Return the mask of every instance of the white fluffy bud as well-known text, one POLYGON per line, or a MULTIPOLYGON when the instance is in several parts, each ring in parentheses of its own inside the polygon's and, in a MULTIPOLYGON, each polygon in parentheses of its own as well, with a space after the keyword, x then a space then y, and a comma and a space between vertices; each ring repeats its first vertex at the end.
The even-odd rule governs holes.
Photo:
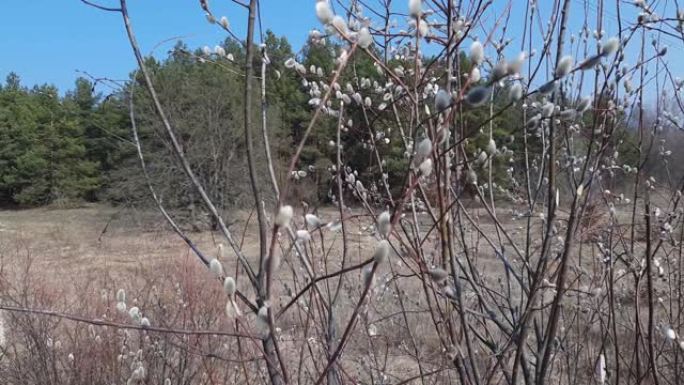
POLYGON ((221 262, 217 259, 215 258, 210 261, 209 267, 211 272, 217 277, 222 277, 223 275, 223 268, 221 262))
POLYGON ((315 8, 316 10, 316 15, 320 22, 324 25, 330 24, 334 18, 334 14, 327 0, 319 0, 316 4, 315 8))
POLYGON ((378 231, 386 237, 389 233, 391 229, 391 216, 389 212, 388 211, 384 211, 379 215, 377 219, 377 223, 378 231))
POLYGON ((557 65, 555 72, 556 77, 560 78, 565 76, 569 74, 572 69, 572 68, 574 61, 572 56, 568 55, 566 55, 560 59, 557 65))
POLYGON ((379 264, 386 260, 389 254, 390 249, 390 245, 388 241, 386 240, 382 240, 377 244, 373 257, 374 261, 378 264, 379 264))
POLYGON ((470 49, 470 53, 469 57, 471 62, 475 65, 480 65, 484 60, 484 50, 482 44, 478 41, 474 41, 471 46, 470 49))
POLYGON ((409 15, 414 18, 420 18, 422 14, 422 1, 420 0, 409 0, 408 5, 409 11, 409 15))
POLYGON ((236 284, 235 280, 231 277, 226 277, 224 281, 224 289, 226 293, 230 296, 233 296, 236 292, 236 284))
POLYGON ((284 227, 288 226, 293 216, 293 210, 292 206, 287 205, 281 206, 275 220, 275 225, 279 227, 284 227))
POLYGON ((365 49, 372 45, 373 41, 372 35, 367 27, 363 27, 358 33, 358 43, 360 47, 365 49))

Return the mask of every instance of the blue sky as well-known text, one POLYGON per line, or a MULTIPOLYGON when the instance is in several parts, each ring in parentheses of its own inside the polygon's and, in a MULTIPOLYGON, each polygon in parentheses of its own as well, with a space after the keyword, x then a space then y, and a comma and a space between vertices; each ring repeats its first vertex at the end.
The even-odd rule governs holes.
MULTIPOLYGON (((71 88, 80 71, 85 71, 93 76, 123 79, 136 67, 119 14, 100 11, 84 4, 79 0, 3 0, 3 21, 0 25, 0 81, 11 71, 18 72, 24 85, 48 83, 56 85, 62 93, 71 88)), ((149 53, 160 42, 180 36, 190 47, 213 46, 225 38, 224 32, 207 22, 197 0, 128 0, 130 12, 139 41, 145 53, 149 53)), ((262 23, 279 35, 285 35, 297 50, 302 46, 311 28, 320 26, 314 15, 314 0, 263 0, 262 23)), ((228 16, 235 33, 240 37, 245 35, 246 11, 229 0, 212 0, 211 4, 216 16, 228 16)), ((570 33, 577 33, 582 25, 585 3, 589 9, 589 19, 596 17, 593 10, 596 0, 572 0, 570 33)), ((675 74, 684 78, 684 45, 668 37, 663 43, 671 45, 667 59, 674 66, 675 74)), ((522 21, 526 0, 514 0, 512 16, 508 36, 518 40, 522 34, 522 21)), ((615 4, 611 2, 606 12, 605 24, 606 36, 615 34, 615 4)), ((489 12, 484 24, 495 22, 508 1, 496 0, 489 12)), ((552 1, 539 0, 539 6, 544 18, 548 17, 552 1)), ((154 52, 161 58, 175 42, 171 41, 161 45, 154 52)), ((622 5, 623 14, 635 19, 636 13, 633 6, 622 5)), ((407 6, 404 0, 395 0, 395 10, 401 10, 407 6)), ((99 0, 102 5, 117 6, 118 0, 99 0)), ((515 40, 511 49, 517 52, 521 43, 515 40)), ((484 36, 484 27, 475 28, 475 33, 484 36)), ((637 52, 628 52, 628 57, 635 57, 637 52)))
MULTIPOLYGON (((71 87, 78 76, 77 70, 86 71, 94 76, 124 79, 136 66, 127 40, 121 18, 118 14, 104 12, 85 5, 79 0, 4 0, 3 5, 3 17, 0 28, 0 83, 10 71, 18 72, 24 85, 53 83, 63 92, 71 87)), ((140 43, 146 53, 161 41, 179 36, 192 47, 207 45, 213 46, 224 39, 225 35, 216 27, 207 23, 197 0, 129 0, 130 13, 140 43)), ((317 25, 311 0, 265 0, 262 16, 264 24, 280 35, 286 35, 294 47, 300 47, 306 39, 309 27, 317 25)), ((216 15, 227 15, 237 36, 244 36, 246 11, 227 0, 216 0, 211 3, 216 15)), ((174 46, 172 41, 161 46, 155 52, 163 55, 168 48, 174 46)), ((115 6, 119 1, 109 0, 100 0, 100 4, 115 6)))

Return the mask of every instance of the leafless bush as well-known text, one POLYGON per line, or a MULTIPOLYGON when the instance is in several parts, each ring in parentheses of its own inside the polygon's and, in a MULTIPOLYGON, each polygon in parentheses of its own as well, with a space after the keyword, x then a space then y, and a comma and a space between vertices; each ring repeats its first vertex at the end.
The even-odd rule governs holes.
MULTIPOLYGON (((192 242, 167 213, 150 180, 150 191, 166 219, 215 277, 193 273, 192 285, 181 286, 175 299, 154 296, 175 283, 131 283, 143 314, 117 315, 112 299, 72 311, 99 324, 103 311, 113 323, 94 337, 63 318, 36 317, 35 308, 58 306, 53 297, 34 286, 4 301, 12 342, 3 369, 15 383, 48 383, 86 377, 98 364, 107 368, 107 381, 209 383, 232 381, 276 384, 409 383, 517 384, 576 383, 678 383, 682 367, 680 360, 682 238, 680 199, 684 181, 648 173, 659 166, 668 171, 670 150, 658 148, 663 126, 679 128, 681 82, 670 71, 664 39, 682 41, 684 16, 673 4, 637 1, 628 10, 623 3, 558 1, 541 2, 431 1, 316 1, 311 7, 324 27, 309 34, 314 44, 336 43, 334 71, 306 67, 292 57, 285 65, 301 77, 313 110, 311 120, 288 165, 289 179, 281 183, 275 174, 265 110, 258 120, 251 97, 269 75, 267 55, 253 44, 260 1, 232 2, 249 19, 243 41, 205 0, 199 2, 208 20, 245 46, 243 136, 259 243, 257 257, 247 256, 238 237, 227 227, 176 137, 176 123, 157 93, 134 34, 125 0, 111 8, 82 1, 122 16, 143 81, 181 172, 215 219, 227 245, 215 259, 192 242), (326 120, 337 122, 331 196, 338 210, 334 218, 318 217, 299 205, 292 193, 301 153, 315 126, 326 120), (350 167, 340 137, 349 124, 369 133, 363 139, 382 176, 377 180, 360 180, 350 167), (400 143, 408 160, 396 186, 384 173, 387 143, 400 143), (76 367, 46 345, 52 329, 74 340, 63 344, 90 359, 76 367), (493 122, 515 109, 513 130, 501 138, 493 122), (656 105, 655 119, 647 119, 645 100, 653 96, 675 102, 656 105), (359 61, 372 60, 376 75, 356 76, 359 61), (130 352, 134 355, 124 366, 113 356, 130 352), (616 178, 630 186, 610 191, 616 178), (206 332, 192 337, 175 327, 206 332), (91 340, 99 335, 105 346, 98 348, 91 340), (259 168, 257 158, 267 159, 267 166, 259 168), (264 66, 253 68, 260 54, 264 66), (362 121, 348 123, 352 113, 362 121)), ((145 173, 145 150, 139 144, 133 111, 133 132, 145 173)))

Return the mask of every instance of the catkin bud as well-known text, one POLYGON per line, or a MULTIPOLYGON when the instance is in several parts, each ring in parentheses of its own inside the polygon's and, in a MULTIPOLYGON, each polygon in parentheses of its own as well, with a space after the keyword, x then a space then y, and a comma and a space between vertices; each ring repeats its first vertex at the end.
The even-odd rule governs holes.
POLYGON ((413 18, 420 18, 422 14, 422 1, 420 0, 409 0, 408 5, 409 11, 409 15, 413 18))
POLYGON ((306 214, 305 217, 306 223, 311 227, 315 229, 316 228, 320 227, 322 224, 320 220, 316 215, 310 214, 306 214))
POLYGON ((386 260, 389 254, 390 249, 390 245, 388 241, 386 240, 382 240, 377 244, 376 249, 373 258, 376 264, 379 264, 386 260))
POLYGON ((602 45, 601 50, 601 55, 602 55, 606 56, 612 54, 618 50, 620 46, 620 39, 617 37, 613 37, 609 39, 602 45))
POLYGON ((388 211, 384 211, 378 216, 377 221, 377 225, 379 233, 385 236, 387 236, 389 233, 391 229, 391 216, 389 212, 388 211))
POLYGON ((331 23, 335 30, 343 36, 347 34, 347 25, 345 19, 338 15, 335 15, 333 18, 331 23))
POLYGON ((257 314, 256 321, 256 328, 259 332, 263 334, 267 334, 269 329, 268 314, 268 308, 264 306, 262 306, 259 310, 257 314))
POLYGON ((430 277, 435 283, 440 284, 441 284, 446 281, 446 280, 448 276, 448 272, 445 270, 441 268, 433 268, 428 271, 430 277))
POLYGON ((554 80, 548 82, 541 86, 538 90, 539 94, 546 95, 550 94, 556 90, 558 82, 554 80))
POLYGON ((285 206, 281 206, 275 220, 275 225, 279 227, 285 227, 289 226, 289 224, 293 216, 293 210, 292 206, 287 205, 285 206))
POLYGON ((496 142, 492 139, 490 139, 485 149, 486 151, 490 156, 496 154, 497 150, 496 142))
POLYGON ((358 33, 358 43, 360 47, 365 49, 369 47, 373 44, 373 38, 368 28, 364 26, 358 33))
POLYGON ((435 97, 435 108, 437 112, 441 112, 446 109, 450 107, 451 103, 451 95, 442 89, 440 89, 437 93, 435 97))
POLYGON ((126 303, 124 302, 118 302, 116 306, 117 311, 122 312, 120 313, 125 313, 127 309, 126 303))
POLYGON ((580 112, 584 112, 588 110, 591 105, 591 99, 588 97, 583 97, 579 102, 576 108, 577 111, 580 112))
POLYGON ((424 138, 418 145, 416 149, 416 157, 421 159, 426 157, 429 156, 432 151, 432 141, 428 138, 424 138))
POLYGON ((219 278, 223 276, 223 268, 221 263, 218 259, 214 258, 210 262, 209 266, 210 270, 215 276, 219 278))
POLYGON ((569 74, 572 69, 573 62, 573 57, 569 55, 566 55, 560 59, 557 65, 555 72, 556 77, 560 78, 565 76, 569 74))
POLYGON ((517 101, 521 99, 523 95, 522 96, 523 92, 522 86, 520 82, 515 82, 510 88, 508 94, 510 100, 513 101, 517 101))
POLYGON ((119 289, 117 292, 116 297, 117 301, 120 302, 124 302, 126 301, 126 297, 125 292, 123 289, 119 289))
POLYGON ((224 280, 224 289, 226 293, 230 296, 233 296, 236 292, 236 283, 233 277, 226 277, 224 280))
POLYGON ((482 86, 476 86, 469 91, 466 96, 465 100, 470 106, 474 107, 478 107, 484 104, 487 100, 490 94, 490 88, 482 86))
POLYGON ((422 176, 428 177, 432 173, 433 169, 433 163, 431 158, 426 158, 419 166, 419 170, 422 176))
POLYGON ((470 49, 470 53, 469 57, 471 62, 475 65, 480 65, 484 60, 484 50, 482 44, 478 41, 474 41, 471 46, 470 49))
POLYGON ((320 22, 324 25, 330 24, 333 20, 334 14, 327 0, 319 0, 316 4, 315 8, 316 10, 316 15, 320 22))
POLYGON ((230 24, 226 16, 222 16, 220 20, 220 24, 223 28, 228 29, 230 28, 230 24))
POLYGON ((311 235, 307 230, 301 229, 302 230, 297 230, 295 234, 296 241, 303 242, 307 242, 311 240, 311 235))

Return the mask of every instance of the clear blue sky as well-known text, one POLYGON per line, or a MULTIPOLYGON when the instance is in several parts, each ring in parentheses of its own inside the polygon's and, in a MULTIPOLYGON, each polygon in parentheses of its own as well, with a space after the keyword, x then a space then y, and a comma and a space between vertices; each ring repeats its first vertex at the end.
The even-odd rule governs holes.
MULTIPOLYGON (((136 66, 118 13, 109 13, 87 6, 79 0, 3 0, 3 19, 0 25, 0 83, 10 71, 18 72, 24 85, 48 83, 56 85, 62 93, 72 87, 78 70, 85 71, 96 77, 106 77, 124 80, 136 66)), ((138 39, 145 53, 149 53, 158 43, 178 36, 191 47, 214 46, 225 38, 224 32, 207 22, 197 0, 128 0, 130 13, 138 39)), ((262 0, 263 24, 279 35, 285 35, 297 51, 305 41, 309 30, 314 27, 321 28, 314 14, 314 0, 262 0)), ((237 36, 245 35, 246 11, 229 0, 214 0, 209 2, 216 15, 228 17, 237 36)), ((672 65, 676 76, 684 77, 684 46, 670 37, 662 42, 670 46, 667 59, 672 65)), ((589 3, 589 19, 596 17, 592 7, 596 0, 572 0, 570 33, 576 33, 580 30, 585 12, 582 6, 589 3)), ((525 0, 514 0, 509 37, 520 39, 525 0)), ((607 9, 605 29, 607 37, 615 34, 615 4, 610 4, 607 9)), ((484 24, 495 22, 508 1, 496 0, 484 24)), ((538 4, 544 17, 548 17, 552 0, 540 0, 538 4)), ((154 52, 156 56, 163 57, 174 41, 159 46, 154 52)), ((623 5, 623 16, 635 19, 635 7, 623 5)), ((395 11, 405 10, 406 0, 395 0, 395 11)), ((102 5, 117 6, 118 0, 98 0, 102 5)), ((486 27, 479 26, 474 33, 484 36, 486 27)), ((521 43, 515 40, 510 49, 517 51, 521 43)), ((628 52, 629 61, 633 63, 637 52, 628 52)))
MULTIPOLYGON (((0 82, 4 82, 5 76, 11 71, 18 72, 24 85, 48 83, 54 84, 63 92, 72 87, 78 74, 76 70, 86 71, 92 75, 120 79, 125 79, 135 67, 134 59, 126 37, 121 18, 118 14, 105 12, 85 5, 79 0, 3 0, 0 30, 0 82)), ((192 47, 207 45, 213 46, 224 39, 225 35, 216 27, 207 23, 197 0, 129 0, 130 13, 139 42, 146 54, 161 41, 179 36, 192 47)), ((262 15, 264 25, 279 35, 285 35, 297 50, 307 38, 308 29, 318 24, 313 14, 313 0, 265 0, 262 15)), ((216 15, 227 15, 237 36, 244 36, 246 20, 246 11, 228 0, 215 0, 210 3, 216 15)), ((161 46, 154 52, 162 56, 173 46, 173 42, 161 46)), ((99 0, 101 4, 114 6, 119 2, 114 0, 99 0)))

